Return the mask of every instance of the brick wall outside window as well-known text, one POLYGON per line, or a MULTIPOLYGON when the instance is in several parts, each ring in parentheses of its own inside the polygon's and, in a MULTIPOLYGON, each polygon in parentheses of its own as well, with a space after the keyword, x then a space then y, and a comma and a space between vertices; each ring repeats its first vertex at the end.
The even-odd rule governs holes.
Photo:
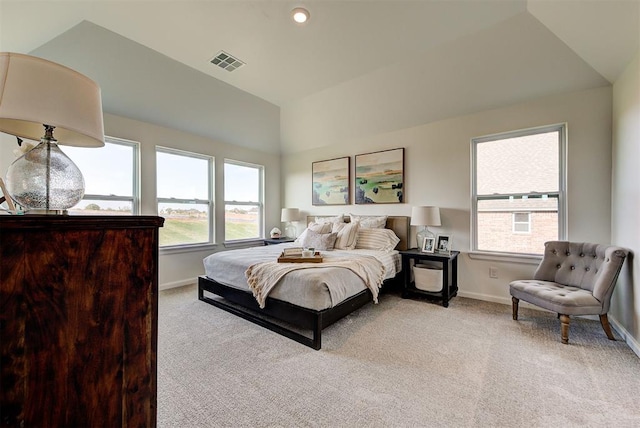
POLYGON ((483 250, 538 254, 542 254, 544 247, 544 242, 558 239, 558 212, 541 211, 531 212, 531 233, 514 233, 512 227, 512 220, 513 212, 507 211, 483 211, 478 213, 478 249, 483 250))

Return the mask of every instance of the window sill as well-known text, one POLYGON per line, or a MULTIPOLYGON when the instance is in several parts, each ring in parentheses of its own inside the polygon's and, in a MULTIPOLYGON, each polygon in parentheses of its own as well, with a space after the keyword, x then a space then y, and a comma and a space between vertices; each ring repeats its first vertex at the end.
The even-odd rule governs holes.
POLYGON ((175 246, 168 246, 159 248, 159 255, 170 255, 184 253, 202 251, 212 251, 217 248, 217 244, 206 243, 208 244, 179 245, 175 246))
POLYGON ((494 261, 507 262, 513 263, 530 264, 535 265, 539 264, 542 259, 542 255, 528 254, 511 254, 487 252, 475 251, 467 253, 471 259, 494 261))
POLYGON ((251 247, 256 246, 264 246, 264 242, 263 238, 258 238, 254 239, 234 241, 225 241, 223 245, 226 248, 234 249, 251 247))

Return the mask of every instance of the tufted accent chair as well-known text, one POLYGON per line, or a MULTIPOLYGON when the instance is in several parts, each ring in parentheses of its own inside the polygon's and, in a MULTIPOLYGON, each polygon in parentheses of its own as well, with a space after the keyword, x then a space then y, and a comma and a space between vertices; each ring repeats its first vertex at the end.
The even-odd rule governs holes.
POLYGON ((512 299, 513 320, 517 320, 519 299, 554 312, 558 313, 561 323, 561 339, 564 344, 568 343, 570 315, 599 315, 602 326, 609 340, 615 340, 608 321, 607 315, 610 305, 610 301, 617 278, 629 250, 618 247, 586 243, 578 243, 563 241, 550 241, 545 243, 545 249, 542 261, 535 272, 533 280, 518 280, 510 283, 510 292, 512 299))

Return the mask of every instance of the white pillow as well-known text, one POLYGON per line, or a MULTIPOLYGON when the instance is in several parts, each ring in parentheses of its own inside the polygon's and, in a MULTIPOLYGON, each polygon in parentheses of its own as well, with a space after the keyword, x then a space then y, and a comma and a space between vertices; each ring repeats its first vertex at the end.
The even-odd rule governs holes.
POLYGON ((349 250, 353 250, 356 246, 357 234, 359 229, 359 225, 358 221, 353 223, 333 223, 332 228, 332 232, 337 233, 337 237, 334 248, 337 249, 349 250))
POLYGON ((333 223, 337 222, 341 223, 344 222, 343 216, 341 213, 340 215, 328 217, 322 217, 316 216, 315 218, 315 222, 319 224, 328 223, 333 223))
POLYGON ((321 234, 330 233, 331 233, 332 229, 332 224, 330 223, 324 223, 310 222, 307 227, 308 229, 321 234))
POLYGON ((362 216, 351 214, 349 214, 351 222, 359 222, 361 228, 378 228, 382 229, 386 227, 387 216, 362 216))
POLYGON ((337 237, 337 233, 318 233, 313 231, 309 229, 306 234, 304 238, 300 243, 303 247, 308 248, 313 248, 316 250, 333 250, 337 237))
POLYGON ((295 241, 295 243, 301 243, 306 237, 308 231, 313 231, 320 234, 331 233, 332 229, 332 223, 323 223, 321 224, 313 222, 310 222, 307 227, 300 235, 295 241))
POLYGON ((358 232, 357 240, 355 248, 358 249, 370 249, 388 252, 393 250, 400 241, 400 240, 392 230, 388 229, 364 228, 360 228, 358 232))

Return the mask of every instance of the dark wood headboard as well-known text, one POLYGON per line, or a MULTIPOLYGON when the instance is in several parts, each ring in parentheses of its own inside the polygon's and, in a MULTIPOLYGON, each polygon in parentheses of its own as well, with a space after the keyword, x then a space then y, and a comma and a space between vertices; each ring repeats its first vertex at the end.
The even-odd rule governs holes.
MULTIPOLYGON (((409 242, 410 232, 410 217, 406 216, 387 216, 386 228, 393 230, 400 240, 395 250, 405 250, 410 248, 409 242)), ((327 217, 335 217, 328 215, 322 215, 318 216, 307 216, 307 220, 305 226, 309 224, 309 222, 314 222, 316 217, 320 218, 327 217)), ((350 220, 348 216, 344 216, 344 222, 349 222, 350 220)))

